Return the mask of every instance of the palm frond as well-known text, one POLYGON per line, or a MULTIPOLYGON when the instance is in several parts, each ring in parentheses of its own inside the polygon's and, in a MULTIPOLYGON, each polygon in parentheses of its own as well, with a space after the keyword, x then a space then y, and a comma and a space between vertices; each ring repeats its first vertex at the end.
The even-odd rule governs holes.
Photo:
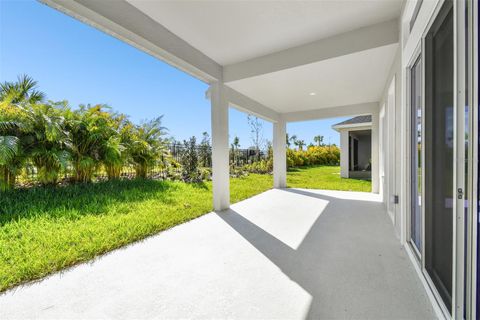
POLYGON ((18 154, 19 148, 19 140, 17 137, 13 136, 0 136, 0 165, 6 165, 18 154))

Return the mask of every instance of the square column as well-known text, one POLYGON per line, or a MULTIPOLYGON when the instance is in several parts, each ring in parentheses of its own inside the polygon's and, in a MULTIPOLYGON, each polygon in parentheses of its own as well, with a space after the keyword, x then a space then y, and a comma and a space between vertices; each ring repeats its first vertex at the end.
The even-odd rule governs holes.
POLYGON ((340 176, 343 178, 349 178, 349 147, 350 149, 349 142, 349 131, 347 130, 341 130, 340 133, 340 163, 341 171, 340 176))
POLYGON ((229 143, 228 136, 229 132, 228 113, 229 106, 227 97, 222 83, 217 82, 210 85, 211 105, 211 117, 212 149, 212 173, 213 195, 213 205, 215 211, 221 211, 229 208, 230 204, 229 165, 229 143))
POLYGON ((274 188, 286 188, 286 175, 287 171, 286 160, 286 123, 283 119, 273 124, 273 166, 274 184, 274 188))
POLYGON ((375 193, 379 193, 379 175, 380 177, 379 170, 379 112, 374 112, 376 113, 372 113, 372 119, 371 140, 372 138, 371 145, 371 170, 372 192, 375 193))

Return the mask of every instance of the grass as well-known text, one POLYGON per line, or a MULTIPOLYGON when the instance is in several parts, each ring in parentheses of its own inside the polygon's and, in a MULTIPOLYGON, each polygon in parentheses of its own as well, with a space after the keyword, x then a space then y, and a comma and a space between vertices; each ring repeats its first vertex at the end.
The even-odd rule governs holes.
POLYGON ((331 190, 356 191, 371 192, 371 182, 363 180, 342 178, 340 176, 340 167, 326 166, 313 166, 309 167, 294 168, 290 169, 287 175, 287 187, 298 188, 322 189, 331 190))
MULTIPOLYGON (((125 180, 90 184, 82 184, 56 188, 33 188, 13 191, 1 194, 0 199, 0 292, 19 284, 46 276, 51 273, 90 259, 107 252, 198 217, 212 210, 212 200, 211 183, 189 184, 179 182, 144 180, 125 180)), ((288 185, 292 187, 370 191, 370 182, 339 178, 339 167, 311 167, 291 170, 288 174, 288 185)), ((271 188, 273 181, 272 175, 252 174, 247 177, 231 179, 231 203, 238 202, 271 188)))
MULTIPOLYGON (((35 188, 16 191, 0 195, 0 291, 30 280, 38 279, 53 272, 93 258, 99 255, 200 216, 212 210, 211 183, 197 184, 189 184, 178 182, 143 180, 126 180, 55 188, 35 188)), ((237 202, 271 188, 273 182, 270 175, 253 175, 243 178, 231 179, 231 202, 237 202)))

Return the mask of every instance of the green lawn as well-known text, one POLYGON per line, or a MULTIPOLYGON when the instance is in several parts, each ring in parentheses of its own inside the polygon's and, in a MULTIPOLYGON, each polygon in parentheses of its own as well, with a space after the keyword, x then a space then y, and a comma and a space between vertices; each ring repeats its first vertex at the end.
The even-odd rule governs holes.
POLYGON ((340 167, 324 166, 312 166, 310 167, 295 168, 289 169, 287 176, 287 187, 298 188, 322 189, 333 190, 356 191, 371 192, 371 182, 363 180, 340 178, 340 167))
MULTIPOLYGON (((14 191, 0 194, 0 291, 30 280, 37 279, 53 272, 78 263, 92 259, 96 256, 195 218, 212 211, 211 183, 189 184, 178 182, 143 180, 125 180, 54 188, 34 188, 14 191)), ((307 169, 296 169, 288 172, 288 186, 293 187, 370 191, 370 182, 339 178, 339 167, 312 167, 307 169)), ((274 180, 271 175, 252 174, 247 177, 231 179, 231 202, 235 203, 271 188, 274 180)))
MULTIPOLYGON (((36 188, 25 190, 17 190, 0 196, 0 291, 26 281, 40 278, 48 274, 83 261, 87 261, 98 255, 200 216, 212 210, 211 183, 199 184, 187 184, 182 182, 127 180, 121 181, 69 186, 60 188, 36 188)), ((231 179, 231 201, 236 202, 272 188, 272 176, 252 174, 245 178, 231 179)))

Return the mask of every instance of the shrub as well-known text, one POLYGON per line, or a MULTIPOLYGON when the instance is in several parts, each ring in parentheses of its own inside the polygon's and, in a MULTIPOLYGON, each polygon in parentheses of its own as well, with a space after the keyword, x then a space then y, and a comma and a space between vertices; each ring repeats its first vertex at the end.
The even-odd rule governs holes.
POLYGON ((311 146, 306 150, 299 150, 287 149, 287 167, 295 167, 311 165, 339 165, 340 159, 340 151, 337 146, 333 145, 334 146, 311 146))
POLYGON ((252 173, 257 173, 262 174, 271 173, 273 169, 273 159, 268 159, 266 160, 260 160, 244 166, 244 168, 247 172, 252 173))
POLYGON ((188 140, 183 140, 184 147, 180 159, 182 165, 183 171, 183 180, 191 182, 198 182, 202 180, 202 173, 199 169, 199 163, 197 145, 195 136, 193 136, 188 140))

